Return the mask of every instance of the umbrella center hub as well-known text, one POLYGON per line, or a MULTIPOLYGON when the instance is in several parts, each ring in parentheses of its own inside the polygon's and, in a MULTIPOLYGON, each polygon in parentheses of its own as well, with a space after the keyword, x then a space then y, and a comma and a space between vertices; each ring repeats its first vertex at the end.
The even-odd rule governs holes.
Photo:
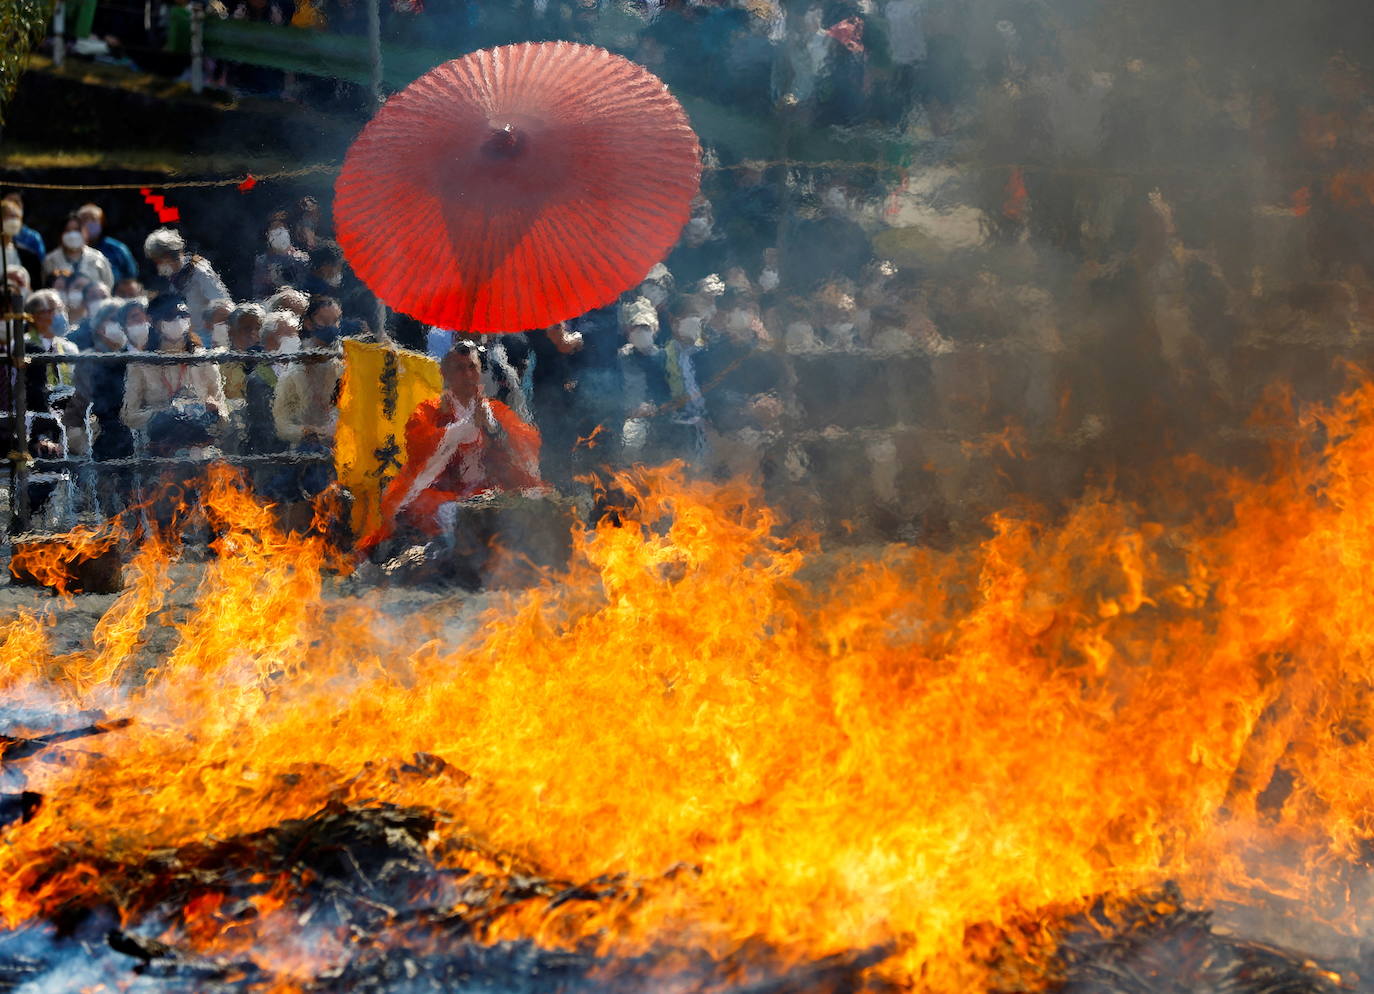
POLYGON ((525 149, 526 141, 524 133, 512 124, 507 123, 503 125, 493 125, 482 147, 483 155, 493 159, 512 159, 521 155, 525 149))

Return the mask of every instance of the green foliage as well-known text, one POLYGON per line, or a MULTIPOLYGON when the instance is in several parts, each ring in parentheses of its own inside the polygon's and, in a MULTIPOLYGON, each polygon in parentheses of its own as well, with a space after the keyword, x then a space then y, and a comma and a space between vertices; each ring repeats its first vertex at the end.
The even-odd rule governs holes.
POLYGON ((52 14, 53 0, 0 0, 0 123, 4 122, 4 109, 15 90, 29 53, 42 37, 52 14))

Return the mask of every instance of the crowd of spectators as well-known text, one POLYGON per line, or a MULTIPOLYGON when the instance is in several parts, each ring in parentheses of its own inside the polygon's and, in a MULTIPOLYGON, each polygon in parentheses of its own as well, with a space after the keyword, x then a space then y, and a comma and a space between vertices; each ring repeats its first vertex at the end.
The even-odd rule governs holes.
MULTIPOLYGON (((939 28, 939 13, 929 14, 923 0, 832 0, 786 5, 780 0, 514 0, 502 4, 462 0, 381 0, 380 16, 383 39, 401 49, 461 46, 463 51, 524 40, 565 39, 599 45, 649 67, 676 89, 739 110, 767 114, 782 106, 809 109, 817 123, 853 124, 866 117, 894 124, 917 102, 940 106, 951 99, 941 60, 941 38, 927 44, 926 21, 939 28)), ((153 0, 135 5, 128 0, 81 0, 70 8, 65 28, 69 52, 173 76, 186 73, 189 65, 189 0, 153 0)), ((207 0, 205 17, 357 36, 367 35, 367 4, 361 0, 207 0)), ((367 104, 351 98, 354 87, 331 80, 327 59, 316 76, 284 70, 265 49, 262 64, 217 62, 211 49, 206 80, 239 93, 289 97, 319 106, 337 103, 356 109, 367 104)))
MULTIPOLYGON (((212 261, 192 251, 181 231, 163 226, 142 238, 140 257, 104 229, 101 207, 87 203, 68 216, 51 252, 39 233, 25 225, 22 197, 12 193, 3 200, 6 285, 34 320, 25 346, 30 352, 87 353, 226 354, 223 363, 45 363, 32 366, 29 404, 54 430, 34 432, 35 454, 90 458, 92 465, 137 455, 184 457, 330 452, 338 414, 341 360, 283 362, 272 357, 308 350, 339 350, 342 336, 376 341, 385 333, 438 359, 465 337, 482 345, 484 389, 541 429, 543 474, 549 483, 565 488, 595 466, 682 459, 709 473, 755 469, 785 410, 787 354, 880 342, 872 313, 894 272, 890 264, 867 260, 849 277, 816 278, 806 294, 781 294, 778 249, 768 244, 745 255, 722 247, 711 205, 702 197, 676 251, 617 302, 544 330, 467 337, 461 330, 416 327, 394 314, 387 330, 377 328, 376 302, 355 281, 313 198, 266 216, 246 293, 233 296, 212 261), (718 252, 722 271, 695 275, 711 251, 718 252)), ((328 461, 255 469, 255 481, 268 498, 283 502, 308 498, 330 484, 328 461)), ((100 474, 101 510, 118 507, 128 474, 100 474)))
MULTIPOLYGON (((219 453, 258 454, 322 450, 332 432, 335 393, 343 365, 337 359, 290 365, 267 361, 268 355, 336 347, 344 324, 341 304, 329 293, 341 283, 342 256, 336 245, 313 237, 319 210, 310 198, 292 210, 272 214, 266 225, 264 249, 255 262, 253 300, 234 300, 211 261, 191 251, 179 230, 163 227, 151 232, 142 241, 142 267, 125 244, 104 231, 101 207, 88 203, 69 215, 58 237, 58 247, 48 252, 42 235, 24 224, 22 195, 10 193, 3 200, 3 258, 8 298, 32 317, 24 342, 27 352, 67 354, 127 352, 165 355, 263 354, 265 360, 216 363, 137 362, 30 365, 24 385, 33 455, 87 457, 95 464, 141 454, 198 458, 219 453)), ((259 482, 279 501, 311 495, 329 482, 313 469, 262 473, 259 482)), ((98 476, 102 511, 127 500, 128 473, 98 476)), ((354 335, 371 333, 361 318, 346 325, 354 335)))

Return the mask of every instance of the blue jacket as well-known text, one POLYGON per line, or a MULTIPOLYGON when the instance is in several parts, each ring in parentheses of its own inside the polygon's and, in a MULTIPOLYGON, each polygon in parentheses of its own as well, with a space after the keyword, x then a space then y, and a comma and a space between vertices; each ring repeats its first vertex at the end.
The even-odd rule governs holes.
POLYGON ((24 226, 14 240, 15 244, 34 252, 41 258, 47 254, 45 244, 41 236, 35 229, 24 226))
POLYGON ((100 239, 92 245, 109 260, 115 282, 125 279, 136 279, 139 274, 137 265, 129 248, 123 243, 104 234, 100 239))

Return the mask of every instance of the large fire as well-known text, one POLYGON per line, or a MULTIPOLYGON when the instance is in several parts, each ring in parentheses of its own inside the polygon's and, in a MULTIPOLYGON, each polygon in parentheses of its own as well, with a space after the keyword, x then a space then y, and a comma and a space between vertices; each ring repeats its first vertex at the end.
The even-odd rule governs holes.
MULTIPOLYGON (((129 922, 142 913, 112 868, 166 849, 258 831, 336 803, 418 806, 445 813, 427 843, 449 865, 509 853, 573 882, 622 873, 634 897, 589 907, 525 901, 485 922, 484 941, 523 936, 553 947, 591 940, 608 956, 687 946, 721 957, 757 941, 798 960, 878 946, 894 952, 876 971, 906 989, 961 992, 988 986, 991 971, 1024 966, 1024 986, 1049 975, 1057 928, 1094 897, 1144 892, 1173 880, 1196 903, 1270 901, 1348 935, 1371 925, 1367 863, 1374 831, 1374 621, 1368 590, 1374 554, 1374 385, 1364 382, 1315 418, 1285 450, 1262 480, 1185 469, 1191 487, 1148 511, 1105 495, 1087 497, 1053 525, 1022 516, 995 517, 985 542, 950 552, 902 547, 843 565, 784 529, 750 486, 695 484, 668 470, 642 470, 622 480, 638 506, 622 528, 605 523, 580 535, 569 572, 493 603, 465 636, 445 617, 387 610, 380 600, 328 596, 338 559, 319 537, 289 538, 229 473, 214 475, 201 500, 219 536, 173 650, 153 670, 137 671, 132 660, 164 608, 176 548, 149 541, 128 568, 129 587, 101 622, 90 651, 55 654, 44 617, 19 616, 0 635, 1 675, 9 700, 134 717, 134 724, 29 772, 29 787, 46 799, 31 821, 8 828, 0 855, 0 909, 10 926, 108 902, 129 922)), ((302 941, 285 879, 265 881, 253 918, 229 921, 212 890, 191 897, 166 938, 210 952, 236 950, 279 978, 306 977, 344 956, 348 935, 302 941)))

